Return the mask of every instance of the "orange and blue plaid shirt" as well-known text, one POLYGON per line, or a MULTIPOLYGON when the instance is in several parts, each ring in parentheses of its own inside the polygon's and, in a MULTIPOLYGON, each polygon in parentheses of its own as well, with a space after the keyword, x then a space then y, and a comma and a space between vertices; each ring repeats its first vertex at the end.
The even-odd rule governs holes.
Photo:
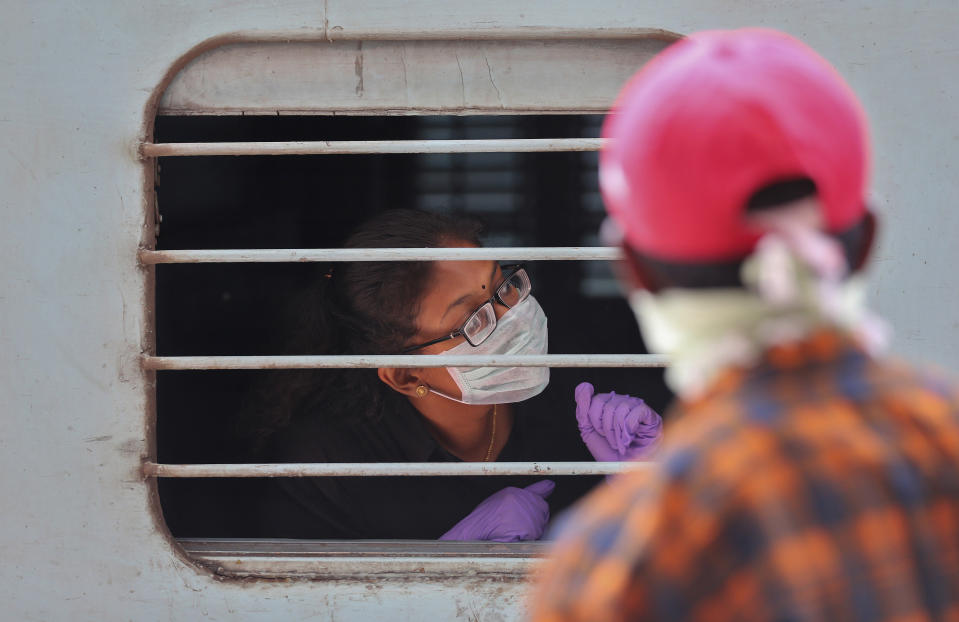
POLYGON ((805 341, 773 348, 751 370, 727 370, 702 399, 676 406, 658 465, 616 477, 586 499, 567 517, 551 556, 541 569, 531 604, 535 622, 606 620, 800 621, 811 620, 959 620, 959 392, 948 382, 901 365, 873 360, 839 333, 824 330, 805 341))

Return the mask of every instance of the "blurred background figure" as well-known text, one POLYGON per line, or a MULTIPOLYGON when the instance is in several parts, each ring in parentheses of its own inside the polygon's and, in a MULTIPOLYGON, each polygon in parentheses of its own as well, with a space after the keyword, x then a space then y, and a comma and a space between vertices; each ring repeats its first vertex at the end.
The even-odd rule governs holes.
POLYGON ((603 129, 610 142, 601 157, 600 182, 611 221, 605 232, 625 249, 620 276, 649 348, 672 357, 666 380, 679 397, 670 414, 659 463, 651 469, 613 479, 573 511, 537 584, 532 609, 535 620, 894 620, 959 619, 959 415, 956 384, 879 357, 888 331, 864 306, 860 273, 874 238, 875 220, 866 205, 869 146, 863 113, 852 91, 825 61, 801 42, 773 30, 699 32, 665 50, 626 85, 603 129))

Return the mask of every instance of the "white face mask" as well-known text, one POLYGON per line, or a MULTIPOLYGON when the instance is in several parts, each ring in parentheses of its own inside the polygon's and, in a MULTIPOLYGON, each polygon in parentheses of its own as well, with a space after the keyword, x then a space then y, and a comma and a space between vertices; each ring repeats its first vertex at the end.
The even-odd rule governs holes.
MULTIPOLYGON (((492 404, 520 402, 531 398, 542 392, 549 383, 549 367, 449 367, 448 371, 461 392, 462 400, 431 389, 431 392, 457 402, 467 404, 492 404)), ((498 320, 494 332, 482 343, 476 347, 464 342, 443 353, 453 355, 482 355, 547 354, 548 344, 547 318, 535 298, 531 297, 509 310, 498 320)))

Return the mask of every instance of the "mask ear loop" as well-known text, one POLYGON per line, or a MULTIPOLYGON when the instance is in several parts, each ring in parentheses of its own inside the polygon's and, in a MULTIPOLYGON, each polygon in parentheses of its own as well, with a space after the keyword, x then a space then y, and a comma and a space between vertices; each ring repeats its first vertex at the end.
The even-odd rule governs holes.
POLYGON ((469 404, 469 403, 434 389, 425 385, 419 385, 415 390, 417 397, 425 397, 426 395, 431 393, 455 402, 462 404, 469 404))

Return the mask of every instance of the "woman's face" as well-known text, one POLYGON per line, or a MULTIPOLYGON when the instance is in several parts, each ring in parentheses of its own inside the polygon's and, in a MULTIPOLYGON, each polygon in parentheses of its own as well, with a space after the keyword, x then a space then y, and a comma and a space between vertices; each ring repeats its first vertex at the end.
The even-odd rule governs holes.
MULTIPOLYGON (((503 277, 499 265, 493 261, 438 261, 433 264, 431 273, 416 320, 418 333, 410 343, 420 343, 450 334, 460 328, 471 314, 491 297, 503 277)), ((422 368, 421 376, 430 386, 455 397, 461 397, 459 389, 444 368, 422 368)), ((465 341, 463 336, 423 348, 420 352, 424 354, 439 354, 465 341)), ((499 304, 493 304, 498 319, 509 309, 499 304)), ((451 243, 447 247, 470 248, 476 246, 466 243, 451 243)))

